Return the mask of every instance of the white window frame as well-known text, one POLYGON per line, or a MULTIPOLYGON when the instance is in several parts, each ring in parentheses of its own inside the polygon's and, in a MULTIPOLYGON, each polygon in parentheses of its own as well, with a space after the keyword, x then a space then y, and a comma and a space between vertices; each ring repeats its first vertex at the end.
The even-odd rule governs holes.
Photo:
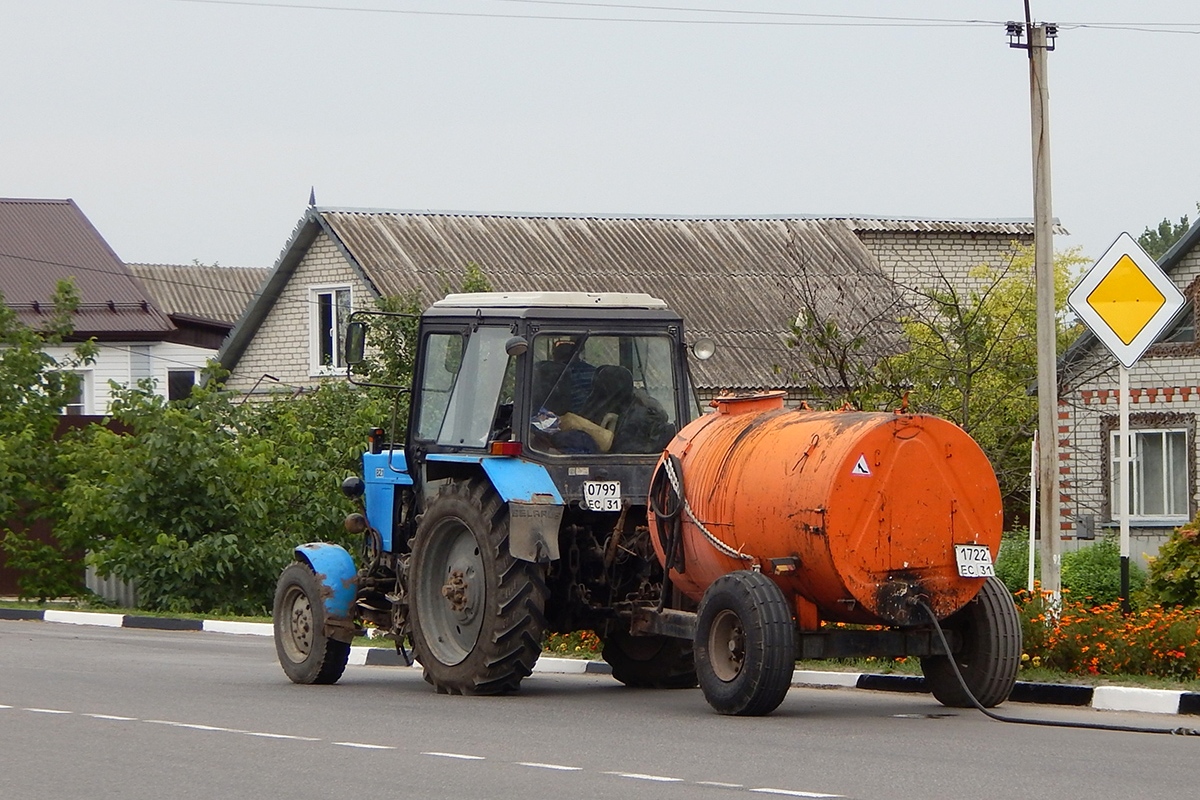
POLYGON ((79 416, 89 416, 95 414, 95 409, 93 385, 93 370, 63 370, 64 374, 68 373, 77 375, 80 379, 79 388, 81 402, 64 405, 60 413, 64 416, 71 416, 68 408, 79 408, 79 416))
POLYGON ((353 290, 349 284, 327 284, 309 286, 310 320, 310 376, 347 375, 347 370, 344 362, 343 337, 336 330, 339 326, 343 332, 353 306, 353 290), (329 295, 333 317, 334 330, 329 331, 331 341, 331 363, 323 363, 321 348, 323 335, 321 317, 321 299, 322 295, 329 295), (338 294, 342 292, 346 292, 346 301, 344 307, 338 304, 338 294), (337 318, 339 309, 343 309, 346 317, 342 319, 337 318))
MULTIPOLYGON (((1173 526, 1185 523, 1190 519, 1191 503, 1190 493, 1192 460, 1190 436, 1187 428, 1175 427, 1139 428, 1130 430, 1132 457, 1130 468, 1131 495, 1129 512, 1131 523, 1144 525, 1173 526), (1150 437, 1159 437, 1163 445, 1160 449, 1161 459, 1159 474, 1163 476, 1160 501, 1168 513, 1154 514, 1145 513, 1147 493, 1143 442, 1150 437), (1180 467, 1184 470, 1182 486, 1172 479, 1180 467), (1183 445, 1170 444, 1181 440, 1183 445)), ((1120 439, 1119 429, 1110 432, 1110 495, 1111 517, 1114 522, 1119 521, 1120 439)))

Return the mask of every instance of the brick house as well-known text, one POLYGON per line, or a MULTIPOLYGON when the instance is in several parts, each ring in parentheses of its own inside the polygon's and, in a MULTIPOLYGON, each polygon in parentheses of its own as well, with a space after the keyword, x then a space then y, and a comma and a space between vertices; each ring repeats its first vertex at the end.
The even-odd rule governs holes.
POLYGON ((341 374, 339 332, 350 310, 374 308, 375 298, 419 291, 423 303, 433 302, 459 281, 468 263, 478 265, 496 290, 644 291, 660 297, 684 316, 690 336, 715 338, 719 348, 711 360, 694 364, 697 388, 702 400, 725 390, 785 388, 794 402, 805 396, 813 378, 785 339, 806 294, 830 317, 849 324, 871 323, 874 353, 886 352, 898 339, 897 311, 924 282, 950 281, 965 287, 977 265, 1007 265, 1017 246, 1032 242, 1032 224, 1024 221, 959 221, 838 217, 702 218, 502 215, 310 208, 299 222, 255 304, 251 305, 217 356, 232 373, 228 386, 242 392, 265 392, 276 386, 312 387, 325 377, 341 374))
MULTIPOLYGON (((1192 518, 1197 512, 1197 473, 1196 418, 1200 408, 1200 349, 1195 336, 1196 305, 1200 298, 1200 221, 1158 260, 1161 267, 1189 301, 1177 319, 1129 371, 1130 415, 1134 460, 1131 471, 1130 561, 1143 567, 1174 528, 1192 518)), ((1119 509, 1117 488, 1118 362, 1090 332, 1083 333, 1060 361, 1059 435, 1062 514, 1060 528, 1068 550, 1117 528, 1119 509)))

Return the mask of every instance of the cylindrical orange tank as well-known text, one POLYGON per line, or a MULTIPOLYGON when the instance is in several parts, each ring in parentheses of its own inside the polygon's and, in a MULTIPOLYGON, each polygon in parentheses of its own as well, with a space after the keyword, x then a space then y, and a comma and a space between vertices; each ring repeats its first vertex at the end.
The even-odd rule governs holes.
MULTIPOLYGON (((691 510, 680 513, 683 565, 670 570, 671 581, 687 596, 698 601, 709 584, 728 571, 757 568, 777 582, 796 607, 800 627, 813 628, 821 620, 902 625, 926 621, 911 599, 923 596, 941 619, 973 599, 984 579, 959 576, 955 544, 985 544, 995 561, 1003 527, 999 487, 987 457, 969 435, 950 422, 926 415, 837 411, 784 410, 781 392, 745 398, 719 398, 716 411, 688 424, 670 443, 655 472, 651 493, 661 498, 669 488, 664 461, 674 455, 681 466, 683 493, 691 510), (717 542, 710 541, 692 515, 717 542)), ((651 539, 662 563, 672 526, 651 516, 651 539)))

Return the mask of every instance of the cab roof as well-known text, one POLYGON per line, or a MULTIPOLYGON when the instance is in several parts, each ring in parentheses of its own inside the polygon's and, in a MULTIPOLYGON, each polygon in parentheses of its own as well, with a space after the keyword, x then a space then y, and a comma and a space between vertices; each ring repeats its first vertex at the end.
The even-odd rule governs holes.
POLYGON ((488 292, 451 294, 433 304, 422 315, 423 319, 478 317, 509 319, 533 319, 581 322, 588 320, 681 324, 681 317, 662 300, 643 293, 600 293, 538 291, 534 292, 488 292))

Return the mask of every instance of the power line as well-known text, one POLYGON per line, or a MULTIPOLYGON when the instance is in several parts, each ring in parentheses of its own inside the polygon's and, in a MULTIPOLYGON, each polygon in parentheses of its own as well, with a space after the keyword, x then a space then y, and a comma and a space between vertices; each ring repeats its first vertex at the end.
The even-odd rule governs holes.
POLYGON ((845 15, 804 15, 794 12, 746 12, 728 9, 675 8, 663 6, 643 6, 631 4, 613 5, 594 3, 571 3, 546 0, 508 0, 514 2, 542 2, 548 5, 573 5, 600 8, 617 8, 622 10, 677 11, 687 13, 779 15, 812 17, 804 20, 714 19, 612 16, 594 16, 555 14, 514 14, 462 11, 429 10, 327 5, 313 3, 271 2, 264 0, 171 0, 177 2, 211 5, 341 12, 346 13, 368 13, 434 17, 618 23, 785 27, 957 27, 1004 24, 997 21, 971 20, 937 20, 928 18, 880 17, 845 15))
MULTIPOLYGON (((274 2, 267 0, 169 0, 196 4, 276 9, 459 18, 532 20, 583 22, 774 27, 915 28, 972 27, 1005 25, 1007 21, 972 18, 922 17, 820 13, 628 3, 604 3, 581 0, 491 0, 504 3, 567 8, 602 9, 739 17, 735 19, 672 17, 506 13, 334 5, 318 3, 274 2)), ((1126 22, 1070 21, 1058 23, 1060 29, 1082 29, 1174 34, 1200 34, 1200 22, 1126 22)))

